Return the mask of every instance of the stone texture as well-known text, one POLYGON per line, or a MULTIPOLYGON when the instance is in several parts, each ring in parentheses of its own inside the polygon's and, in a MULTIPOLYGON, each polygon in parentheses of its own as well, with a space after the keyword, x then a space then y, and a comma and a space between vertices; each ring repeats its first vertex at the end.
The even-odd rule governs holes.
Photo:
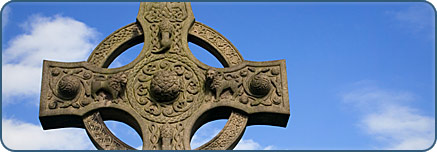
POLYGON ((134 128, 143 140, 143 149, 158 150, 180 150, 191 149, 190 141, 194 133, 199 127, 208 122, 219 119, 229 119, 224 128, 212 140, 197 148, 202 150, 215 149, 220 150, 233 149, 241 138, 247 125, 272 125, 286 127, 290 115, 289 108, 287 80, 284 60, 261 62, 245 61, 238 51, 225 37, 206 25, 194 21, 190 3, 172 2, 146 2, 141 4, 136 22, 121 28, 110 35, 100 43, 85 62, 66 63, 50 61, 44 61, 40 109, 40 120, 44 129, 50 129, 66 127, 80 127, 85 129, 94 145, 99 149, 114 150, 134 149, 113 135, 102 121, 107 120, 114 120, 123 122, 134 128), (206 49, 219 59, 225 68, 212 68, 198 61, 191 53, 188 47, 188 42, 192 42, 206 49), (136 59, 127 65, 117 69, 108 69, 107 66, 119 55, 128 48, 144 41, 144 48, 136 59))

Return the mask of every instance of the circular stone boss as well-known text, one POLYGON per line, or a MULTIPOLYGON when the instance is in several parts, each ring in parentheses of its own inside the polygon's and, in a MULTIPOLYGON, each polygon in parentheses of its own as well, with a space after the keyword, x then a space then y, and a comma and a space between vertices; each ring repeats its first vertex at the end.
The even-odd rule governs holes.
POLYGON ((157 72, 153 76, 150 86, 150 92, 151 94, 157 101, 162 102, 167 102, 173 100, 178 97, 181 87, 180 81, 178 76, 176 76, 176 73, 170 71, 165 70, 157 72))

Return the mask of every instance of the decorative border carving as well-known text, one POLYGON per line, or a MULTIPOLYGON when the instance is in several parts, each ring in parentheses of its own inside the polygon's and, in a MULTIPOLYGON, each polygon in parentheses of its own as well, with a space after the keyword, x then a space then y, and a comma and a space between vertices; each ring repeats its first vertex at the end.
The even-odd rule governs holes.
POLYGON ((128 41, 143 35, 143 31, 139 28, 139 25, 135 22, 121 28, 114 32, 103 40, 94 50, 91 54, 87 62, 94 65, 99 66, 97 67, 103 66, 104 62, 102 61, 106 61, 110 55, 111 54, 122 45, 126 43, 128 41))
POLYGON ((203 40, 214 47, 224 58, 229 65, 235 65, 242 62, 243 60, 242 56, 241 55, 232 43, 228 40, 222 35, 213 29, 201 23, 197 22, 195 22, 193 26, 191 28, 189 32, 189 34, 190 34, 203 40))
POLYGON ((195 150, 226 150, 233 149, 236 144, 235 141, 237 141, 238 142, 241 138, 245 130, 245 128, 247 124, 248 116, 239 112, 233 111, 228 121, 223 129, 211 140, 205 144, 195 150))
POLYGON ((95 112, 83 118, 87 133, 92 141, 98 149, 113 150, 136 150, 132 147, 131 147, 123 142, 113 135, 109 129, 107 128, 102 119, 99 112, 95 112))

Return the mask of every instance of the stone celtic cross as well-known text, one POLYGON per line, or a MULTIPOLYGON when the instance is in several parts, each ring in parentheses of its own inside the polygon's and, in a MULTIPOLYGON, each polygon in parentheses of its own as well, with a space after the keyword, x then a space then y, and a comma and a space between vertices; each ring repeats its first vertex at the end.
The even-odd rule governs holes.
POLYGON ((98 149, 113 150, 135 149, 115 137, 106 126, 103 120, 113 120, 123 122, 134 128, 143 140, 143 149, 158 150, 180 150, 191 149, 190 144, 191 139, 196 130, 206 123, 218 119, 229 119, 223 129, 211 140, 198 148, 205 150, 218 150, 233 149, 241 138, 247 125, 263 125, 286 126, 290 115, 285 60, 262 62, 245 61, 235 47, 223 36, 211 28, 199 22, 195 22, 190 3, 173 2, 151 3, 141 3, 136 22, 125 26, 112 33, 97 46, 90 56, 87 61, 70 63, 44 61, 43 68, 42 90, 40 100, 40 121, 44 129, 50 129, 66 127, 77 127, 86 129, 88 136, 98 149), (188 48, 188 41, 204 48, 218 58, 225 68, 212 68, 196 59, 188 48), (143 42, 144 46, 137 58, 123 67, 110 69, 107 68, 116 57, 129 48, 143 42))

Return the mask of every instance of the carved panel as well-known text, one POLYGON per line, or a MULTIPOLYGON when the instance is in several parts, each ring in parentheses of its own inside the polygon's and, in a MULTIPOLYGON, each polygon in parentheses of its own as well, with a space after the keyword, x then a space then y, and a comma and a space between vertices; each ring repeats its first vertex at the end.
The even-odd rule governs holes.
POLYGON ((82 107, 80 106, 85 106, 91 103, 92 99, 90 98, 91 92, 89 88, 90 80, 93 74, 90 71, 83 68, 67 69, 63 69, 56 67, 52 67, 49 69, 51 78, 48 85, 49 88, 47 92, 47 101, 49 101, 48 108, 50 109, 63 108, 67 108, 72 107, 76 109, 82 107))
POLYGON ((248 66, 236 71, 229 72, 225 71, 220 71, 213 68, 208 69, 206 76, 206 84, 212 93, 215 99, 214 101, 218 102, 221 100, 232 100, 238 101, 243 104, 247 104, 251 106, 256 106, 261 105, 266 106, 277 105, 281 104, 283 87, 281 83, 280 68, 279 66, 267 66, 262 67, 258 67, 248 66), (230 93, 225 94, 226 89, 230 93))
POLYGON ((107 74, 95 73, 85 68, 69 68, 53 66, 50 66, 48 71, 50 71, 49 75, 50 79, 48 85, 47 97, 46 98, 49 103, 48 105, 48 109, 67 108, 71 107, 77 109, 86 106, 95 102, 103 101, 115 103, 119 103, 120 101, 124 101, 125 91, 127 72, 121 72, 113 74, 107 74))
POLYGON ((143 7, 147 7, 143 9, 146 10, 143 15, 139 14, 139 18, 142 23, 143 28, 150 30, 150 41, 151 47, 151 52, 156 53, 162 53, 166 51, 179 54, 182 52, 182 43, 181 38, 182 22, 187 18, 188 14, 186 8, 185 3, 177 2, 166 2, 162 3, 152 3, 149 5, 140 6, 143 7))
POLYGON ((169 122, 170 123, 181 121, 187 118, 201 105, 201 101, 203 89, 202 88, 203 84, 201 83, 204 79, 203 73, 197 67, 193 62, 184 57, 172 56, 171 54, 170 56, 153 59, 149 62, 145 61, 140 63, 139 66, 134 67, 133 74, 129 77, 128 86, 129 101, 134 109, 145 118, 151 121, 161 123, 169 122))

